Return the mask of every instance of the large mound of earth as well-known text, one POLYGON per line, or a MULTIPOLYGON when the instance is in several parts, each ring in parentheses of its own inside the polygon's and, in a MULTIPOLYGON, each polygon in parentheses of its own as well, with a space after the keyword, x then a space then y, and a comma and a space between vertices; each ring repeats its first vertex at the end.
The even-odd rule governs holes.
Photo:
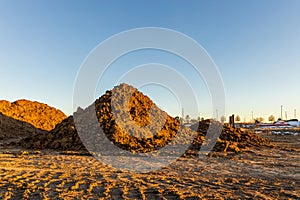
POLYGON ((121 84, 113 89, 112 91, 109 91, 95 102, 96 115, 101 127, 109 140, 119 147, 130 151, 145 152, 163 147, 173 139, 180 127, 180 122, 171 117, 165 112, 161 110, 155 105, 151 99, 140 92, 135 88, 126 84, 121 84))
POLYGON ((218 122, 211 120, 205 120, 193 125, 190 129, 182 126, 180 126, 180 122, 168 115, 154 104, 150 98, 144 95, 135 88, 126 84, 122 84, 108 91, 98 99, 90 106, 84 110, 80 109, 74 114, 74 118, 72 116, 63 121, 48 133, 41 133, 25 139, 21 141, 21 145, 26 148, 43 149, 68 150, 86 150, 83 145, 76 130, 80 130, 80 135, 85 144, 92 145, 101 144, 99 132, 102 129, 105 135, 114 145, 131 152, 150 152, 160 148, 171 142, 178 133, 183 133, 193 137, 194 139, 190 141, 184 137, 177 141, 177 145, 191 143, 190 147, 186 154, 197 154, 202 145, 210 125, 220 128, 221 134, 216 140, 216 144, 213 149, 215 151, 230 152, 238 152, 248 147, 265 145, 268 141, 251 132, 224 126, 218 122), (75 130, 74 119, 76 122, 76 128, 75 130))
POLYGON ((1 99, 0 104, 0 113, 7 116, 21 121, 26 122, 31 124, 37 128, 44 130, 52 130, 55 126, 61 122, 66 118, 66 115, 61 111, 55 108, 51 107, 46 104, 41 103, 37 102, 33 102, 28 100, 20 100, 13 102, 12 103, 1 99))

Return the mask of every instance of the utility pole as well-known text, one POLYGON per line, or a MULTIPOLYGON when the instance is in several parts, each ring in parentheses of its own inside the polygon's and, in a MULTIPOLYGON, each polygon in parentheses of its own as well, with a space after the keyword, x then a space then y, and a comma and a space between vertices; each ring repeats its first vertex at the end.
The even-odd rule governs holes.
POLYGON ((252 110, 252 119, 254 122, 254 112, 252 110))
POLYGON ((285 118, 287 121, 287 111, 285 111, 285 118))
POLYGON ((216 109, 216 119, 218 122, 218 109, 216 109))
POLYGON ((182 108, 182 119, 184 119, 184 108, 182 108))
POLYGON ((294 119, 297 119, 296 109, 294 109, 294 119))
POLYGON ((281 105, 281 118, 283 121, 283 105, 281 105))

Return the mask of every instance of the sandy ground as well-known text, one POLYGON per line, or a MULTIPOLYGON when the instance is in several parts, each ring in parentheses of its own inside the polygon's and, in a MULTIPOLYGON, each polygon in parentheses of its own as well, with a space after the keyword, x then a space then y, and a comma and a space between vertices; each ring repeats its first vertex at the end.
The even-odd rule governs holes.
POLYGON ((201 160, 196 158, 181 158, 171 165, 158 171, 141 174, 115 170, 102 164, 94 158, 90 156, 67 154, 61 152, 45 151, 37 152, 12 149, 1 149, 0 160, 0 198, 7 199, 300 199, 300 136, 283 136, 267 135, 276 147, 272 148, 268 147, 254 148, 235 155, 226 155, 219 153, 201 160))

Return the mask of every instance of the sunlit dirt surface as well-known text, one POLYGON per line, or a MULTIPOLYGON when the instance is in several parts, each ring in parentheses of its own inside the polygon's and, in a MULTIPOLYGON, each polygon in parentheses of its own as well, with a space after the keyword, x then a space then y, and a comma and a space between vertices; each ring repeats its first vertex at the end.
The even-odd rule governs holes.
POLYGON ((274 142, 275 148, 266 147, 254 148, 235 155, 214 154, 201 160, 196 158, 181 158, 173 164, 158 171, 142 174, 119 171, 104 165, 91 156, 79 155, 68 153, 45 151, 38 152, 13 149, 2 149, 0 156, 0 199, 127 199, 300 199, 300 136, 268 136, 274 142))

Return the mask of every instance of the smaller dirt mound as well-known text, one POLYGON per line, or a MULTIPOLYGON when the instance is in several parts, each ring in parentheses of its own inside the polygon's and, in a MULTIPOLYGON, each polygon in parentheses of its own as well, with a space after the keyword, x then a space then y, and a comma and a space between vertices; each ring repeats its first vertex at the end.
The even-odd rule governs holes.
POLYGON ((193 130, 197 132, 197 136, 190 147, 190 151, 195 152, 199 151, 210 126, 210 125, 215 126, 223 127, 221 135, 218 137, 217 142, 214 147, 212 151, 221 152, 239 152, 243 149, 246 149, 250 147, 259 146, 263 146, 268 144, 269 140, 265 138, 259 136, 253 132, 248 130, 243 130, 239 128, 235 128, 226 126, 224 126, 220 123, 213 120, 204 120, 189 127, 193 130))
POLYGON ((20 145, 28 149, 47 149, 60 150, 77 151, 82 150, 86 151, 86 150, 81 141, 78 135, 74 125, 74 121, 72 115, 64 120, 59 124, 52 130, 49 132, 41 133, 33 135, 35 136, 25 138, 25 139, 21 140, 20 145))
POLYGON ((5 115, 12 118, 29 123, 36 127, 37 128, 44 130, 51 130, 59 123, 64 119, 66 118, 66 115, 61 111, 55 108, 51 107, 46 104, 41 103, 37 102, 33 102, 28 100, 19 100, 12 103, 9 102, 1 99, 0 104, 0 112, 5 115))

